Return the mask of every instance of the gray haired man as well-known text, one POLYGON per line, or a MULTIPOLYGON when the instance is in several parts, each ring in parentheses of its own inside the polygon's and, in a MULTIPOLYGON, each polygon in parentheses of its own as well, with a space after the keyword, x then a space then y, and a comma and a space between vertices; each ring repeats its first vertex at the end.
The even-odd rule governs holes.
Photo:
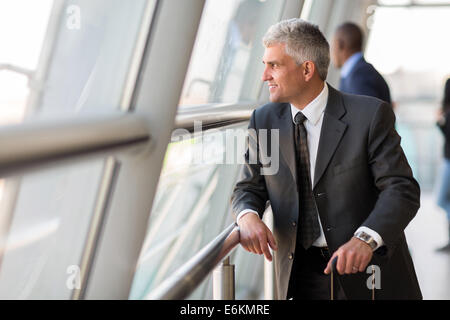
POLYGON ((265 66, 262 80, 267 82, 271 102, 255 110, 250 119, 249 129, 257 134, 248 136, 252 140, 246 153, 246 160, 232 196, 232 205, 240 230, 240 243, 247 251, 264 255, 268 260, 272 260, 271 248, 275 250, 274 258, 278 293, 278 298, 311 299, 330 299, 331 261, 337 256, 337 271, 341 275, 335 285, 334 296, 339 299, 370 299, 374 292, 368 285, 366 270, 369 265, 376 265, 382 283, 377 285, 375 297, 383 299, 418 299, 422 297, 403 231, 420 207, 420 190, 400 145, 400 138, 394 128, 395 115, 388 104, 375 98, 344 94, 325 83, 330 60, 328 43, 318 27, 300 19, 291 19, 272 26, 264 37, 265 52, 263 59, 265 66), (261 169, 264 165, 261 161, 247 161, 259 156, 262 141, 271 141, 270 137, 259 138, 258 131, 270 135, 273 130, 279 130, 279 169, 275 174, 265 175, 261 169), (261 219, 269 200, 274 216, 273 234, 261 219))

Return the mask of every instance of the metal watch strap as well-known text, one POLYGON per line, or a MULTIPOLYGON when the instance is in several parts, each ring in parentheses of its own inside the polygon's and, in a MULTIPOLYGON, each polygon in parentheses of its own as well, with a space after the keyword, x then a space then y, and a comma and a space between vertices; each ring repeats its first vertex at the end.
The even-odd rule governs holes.
POLYGON ((355 233, 354 237, 355 237, 363 241, 369 245, 372 249, 375 249, 377 247, 377 243, 373 238, 373 237, 363 231, 361 231, 356 233, 355 233))

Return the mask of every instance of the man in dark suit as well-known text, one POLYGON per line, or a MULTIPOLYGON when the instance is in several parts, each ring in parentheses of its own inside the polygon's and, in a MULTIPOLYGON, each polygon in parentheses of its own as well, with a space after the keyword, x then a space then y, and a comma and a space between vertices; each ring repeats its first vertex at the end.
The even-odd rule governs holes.
POLYGON ((377 271, 375 297, 379 299, 418 299, 422 297, 403 231, 419 209, 420 191, 400 145, 400 138, 394 128, 395 115, 388 104, 372 97, 343 94, 326 83, 329 60, 329 45, 317 26, 299 19, 290 19, 270 27, 263 40, 265 47, 263 80, 268 84, 271 102, 255 110, 250 119, 248 148, 241 174, 232 195, 232 207, 240 229, 240 243, 248 251, 264 255, 268 260, 272 260, 271 248, 275 250, 274 259, 278 298, 311 299, 329 299, 331 262, 336 256, 339 275, 335 290, 335 299, 370 299, 373 293, 367 269, 377 271), (261 219, 269 201, 272 208, 274 221, 273 234, 261 219), (278 160, 278 164, 270 163, 270 159, 278 160))
POLYGON ((350 22, 346 22, 338 27, 334 36, 331 50, 333 63, 336 67, 341 69, 340 91, 348 93, 371 96, 376 97, 386 102, 391 104, 391 99, 389 87, 384 79, 376 69, 364 59, 362 52, 363 36, 362 30, 355 24, 350 22))

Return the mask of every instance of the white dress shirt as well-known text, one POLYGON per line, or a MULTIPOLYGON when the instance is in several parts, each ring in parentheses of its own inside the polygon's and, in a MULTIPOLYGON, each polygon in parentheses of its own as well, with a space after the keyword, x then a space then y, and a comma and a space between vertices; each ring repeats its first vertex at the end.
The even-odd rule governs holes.
MULTIPOLYGON (((292 120, 295 124, 294 119, 296 114, 301 111, 307 119, 304 123, 305 128, 307 132, 307 139, 310 161, 311 183, 314 183, 314 175, 317 155, 320 136, 323 121, 324 113, 328 99, 328 87, 326 83, 321 93, 302 110, 297 108, 291 104, 292 120)), ((363 231, 372 236, 377 243, 377 246, 374 250, 383 245, 383 242, 380 235, 376 232, 366 227, 360 227, 355 233, 359 231, 363 231)), ((320 228, 320 237, 314 241, 312 245, 318 247, 323 247, 327 246, 325 237, 319 217, 318 217, 320 228)), ((248 213, 253 213, 258 215, 258 213, 250 209, 245 209, 238 214, 237 221, 244 215, 248 213)))

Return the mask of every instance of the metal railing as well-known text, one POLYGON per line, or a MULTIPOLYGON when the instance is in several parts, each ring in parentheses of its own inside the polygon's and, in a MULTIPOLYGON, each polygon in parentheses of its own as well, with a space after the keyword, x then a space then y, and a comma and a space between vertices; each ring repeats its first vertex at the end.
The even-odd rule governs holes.
POLYGON ((9 71, 16 73, 21 74, 27 77, 29 81, 33 78, 34 74, 34 71, 30 69, 24 68, 13 64, 5 63, 0 63, 0 71, 4 70, 9 71))
MULTIPOLYGON (((179 300, 187 298, 213 269, 221 261, 236 247, 239 242, 239 228, 234 222, 193 257, 182 266, 170 277, 163 282, 145 297, 149 300, 179 300)), ((225 286, 224 290, 218 290, 225 293, 218 293, 220 298, 225 298, 234 297, 234 292, 230 292, 230 288, 225 286)), ((224 266, 228 265, 229 260, 225 259, 224 266)), ((221 280, 226 280, 223 276, 221 280)))
POLYGON ((16 125, 0 127, 0 176, 6 176, 23 173, 28 170, 37 168, 46 167, 68 160, 72 161, 88 157, 104 157, 130 147, 144 145, 150 141, 150 135, 145 117, 134 114, 124 113, 111 115, 91 116, 79 116, 75 118, 46 120, 35 120, 16 125))
POLYGON ((184 129, 193 132, 197 123, 201 124, 201 130, 210 129, 222 127, 228 125, 246 121, 248 121, 254 109, 263 103, 259 102, 248 102, 250 103, 230 104, 209 104, 200 106, 186 107, 180 106, 175 122, 175 129, 184 129))
POLYGON ((213 272, 213 300, 235 300, 235 266, 230 263, 230 258, 228 255, 222 262, 222 264, 215 268, 213 272))
MULTIPOLYGON (((111 113, 99 115, 77 115, 72 117, 47 119, 35 119, 19 124, 0 127, 0 177, 6 177, 16 175, 21 175, 29 171, 42 169, 73 162, 101 157, 117 156, 125 152, 144 152, 152 147, 152 143, 155 138, 150 136, 149 120, 145 115, 137 113, 111 113)), ((239 228, 233 223, 216 238, 148 296, 147 299, 182 299, 188 296, 201 282, 227 255, 239 242, 239 228)), ((202 122, 202 130, 222 127, 231 124, 248 121, 253 110, 258 103, 251 104, 221 105, 210 105, 195 107, 180 111, 176 119, 175 128, 193 131, 196 120, 202 122)), ((228 283, 230 287, 225 286, 214 295, 218 298, 223 299, 234 299, 234 280, 230 283, 230 275, 234 278, 233 266, 229 266, 229 260, 225 259, 224 263, 221 268, 223 272, 219 277, 223 283, 228 283)))
MULTIPOLYGON (((50 166, 65 160, 73 160, 89 156, 102 157, 121 151, 126 148, 138 145, 143 146, 151 140, 148 122, 144 115, 133 113, 120 113, 118 114, 98 115, 94 116, 79 115, 70 118, 45 120, 37 119, 19 124, 0 127, 0 176, 8 176, 16 174, 21 174, 30 169, 50 166)), ((176 117, 175 129, 184 129, 193 133, 196 122, 201 124, 202 130, 222 127, 231 124, 248 121, 253 110, 258 103, 251 103, 247 104, 231 104, 209 105, 182 109, 176 117)))

